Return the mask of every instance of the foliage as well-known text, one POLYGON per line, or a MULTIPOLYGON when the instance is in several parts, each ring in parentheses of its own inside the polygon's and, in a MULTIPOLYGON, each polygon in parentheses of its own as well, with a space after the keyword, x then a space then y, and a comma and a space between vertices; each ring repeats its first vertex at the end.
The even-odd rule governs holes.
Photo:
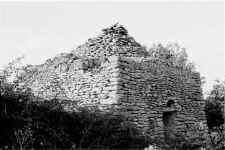
POLYGON ((146 150, 163 150, 155 145, 150 145, 147 147, 143 149, 146 150))
POLYGON ((219 150, 225 149, 225 120, 224 122, 225 116, 224 106, 225 102, 224 98, 225 92, 225 81, 222 81, 216 80, 214 85, 213 86, 212 90, 211 90, 209 95, 206 99, 206 103, 205 110, 207 119, 207 123, 209 128, 209 134, 207 144, 208 142, 208 149, 219 150))
MULTIPOLYGON (((98 112, 91 112, 85 109, 78 112, 68 113, 64 112, 59 102, 59 100, 55 99, 51 101, 33 102, 24 95, 18 93, 7 96, 3 94, 0 97, 0 138, 0 148, 7 146, 10 148, 33 148, 37 149, 58 148, 62 149, 77 148, 95 148, 97 149, 102 148, 106 149, 119 148, 145 148, 148 144, 145 136, 139 135, 139 133, 135 126, 127 122, 125 118, 122 115, 114 116, 110 114, 98 112)), ((8 92, 13 94, 13 91, 8 92)))
POLYGON ((223 100, 225 93, 225 81, 215 80, 215 85, 214 83, 213 88, 210 93, 209 97, 216 98, 221 98, 221 101, 224 101, 224 98, 223 100))
POLYGON ((217 127, 223 124, 224 122, 224 118, 222 110, 224 106, 222 105, 220 101, 217 98, 212 100, 207 100, 205 110, 206 110, 206 114, 207 122, 209 129, 213 129, 213 127, 217 127))
POLYGON ((188 61, 188 56, 186 52, 185 48, 180 47, 177 43, 172 43, 165 46, 164 46, 161 44, 156 45, 156 44, 151 48, 149 50, 150 57, 156 58, 157 59, 170 66, 174 66, 180 68, 190 70, 192 71, 196 69, 195 68, 194 64, 188 61))
POLYGON ((220 127, 214 127, 213 130, 210 131, 209 134, 207 142, 207 149, 212 150, 224 150, 225 148, 225 136, 224 132, 225 126, 223 125, 218 126, 220 127))
POLYGON ((14 131, 14 134, 16 138, 17 143, 19 144, 20 150, 21 150, 27 146, 32 140, 32 130, 28 127, 24 127, 23 129, 19 129, 14 131))
POLYGON ((209 129, 213 129, 214 127, 218 127, 223 124, 224 124, 224 118, 225 120, 224 111, 224 106, 225 102, 224 98, 225 92, 225 81, 219 81, 217 80, 213 87, 213 88, 210 93, 206 100, 206 104, 205 108, 207 120, 207 122, 209 129))
POLYGON ((22 57, 10 63, 2 71, 0 83, 0 128, 0 148, 8 147, 9 148, 18 148, 22 149, 27 148, 43 149, 52 148, 61 148, 65 149, 74 148, 102 148, 106 149, 117 148, 143 148, 147 146, 147 142, 146 137, 139 135, 139 133, 135 126, 128 123, 122 115, 114 116, 110 114, 98 112, 91 112, 85 109, 78 112, 68 113, 63 110, 60 104, 61 100, 55 98, 50 101, 33 101, 33 97, 30 90, 18 84, 23 80, 24 75, 19 73, 26 72, 26 67, 18 67, 22 58, 22 57), (8 82, 11 76, 15 77, 12 82, 8 82))
POLYGON ((196 123, 193 125, 189 126, 188 132, 184 133, 177 133, 175 137, 169 141, 167 149, 175 149, 182 150, 197 149, 202 147, 206 147, 206 142, 208 137, 207 128, 204 124, 200 123, 196 123))
POLYGON ((6 78, 4 79, 11 82, 11 83, 15 83, 17 81, 21 79, 24 74, 24 73, 26 66, 25 67, 22 63, 22 60, 26 57, 22 56, 20 57, 18 57, 12 61, 7 64, 7 66, 5 66, 1 72, 2 72, 2 76, 6 78))
MULTIPOLYGON (((114 116, 110 114, 98 112, 91 112, 87 110, 82 110, 79 112, 70 113, 64 112, 57 97, 50 101, 32 102, 30 90, 22 87, 17 84, 22 80, 23 76, 23 72, 27 72, 26 67, 18 68, 15 65, 22 59, 18 59, 5 68, 1 77, 0 84, 0 140, 0 148, 7 146, 11 148, 15 147, 20 149, 27 148, 43 149, 52 148, 93 148, 97 149, 138 148, 145 148, 150 142, 148 138, 141 135, 139 133, 135 126, 127 122, 123 115, 114 116), (12 74, 16 74, 16 77, 12 84, 8 84, 7 80, 12 74)), ((208 125, 211 130, 209 133, 205 132, 197 132, 200 130, 193 128, 193 132, 187 132, 186 134, 178 135, 173 140, 167 148, 172 149, 192 149, 204 146, 208 149, 213 149, 217 150, 224 149, 225 145, 224 128, 223 123, 224 125, 224 105, 225 82, 218 82, 214 86, 207 99, 206 108, 207 119, 208 125)), ((188 62, 188 57, 185 50, 176 44, 172 45, 168 45, 165 47, 160 44, 150 49, 149 54, 153 57, 169 65, 193 71, 194 67, 192 63, 188 62)), ((148 149, 157 149, 157 147, 149 145, 148 149)), ((55 85, 60 86, 60 83, 56 81, 55 85)))
POLYGON ((25 76, 26 73, 28 72, 30 65, 24 65, 22 62, 22 60, 26 57, 22 56, 21 56, 10 62, 4 68, 0 70, 0 94, 5 96, 12 97, 16 97, 20 95, 21 96, 26 99, 33 94, 31 94, 31 89, 26 87, 25 85, 21 84, 21 82, 25 76))
POLYGON ((200 129, 200 133, 198 127, 200 126, 196 125, 192 127, 192 132, 188 132, 185 134, 181 134, 177 135, 175 139, 174 138, 174 143, 170 143, 169 147, 166 148, 169 149, 186 150, 193 149, 200 149, 200 148, 204 150, 224 150, 225 148, 225 142, 224 125, 219 126, 214 128, 213 131, 206 132, 206 127, 200 129))

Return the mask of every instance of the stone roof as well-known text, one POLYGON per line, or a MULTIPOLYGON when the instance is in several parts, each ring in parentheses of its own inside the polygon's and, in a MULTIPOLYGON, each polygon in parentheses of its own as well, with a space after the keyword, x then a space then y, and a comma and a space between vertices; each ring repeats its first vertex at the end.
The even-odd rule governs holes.
POLYGON ((43 76, 47 76, 52 72, 57 72, 64 73, 73 70, 74 72, 74 68, 79 68, 80 64, 81 63, 87 67, 89 67, 97 64, 105 60, 104 58, 107 58, 111 56, 137 57, 144 57, 148 56, 148 53, 142 45, 135 41, 133 37, 129 36, 128 32, 122 25, 116 24, 104 29, 103 29, 101 34, 96 37, 88 39, 85 43, 79 46, 74 50, 69 53, 62 53, 55 56, 45 61, 45 63, 39 65, 35 65, 28 68, 29 72, 27 74, 25 78, 26 81, 32 82, 37 79, 43 76))
POLYGON ((79 57, 91 58, 108 57, 112 55, 127 56, 140 57, 144 57, 149 54, 146 51, 143 46, 134 40, 134 38, 129 35, 127 30, 121 25, 117 24, 113 25, 113 26, 103 29, 101 34, 96 37, 88 39, 85 43, 79 46, 74 50, 73 49, 72 53, 79 57))

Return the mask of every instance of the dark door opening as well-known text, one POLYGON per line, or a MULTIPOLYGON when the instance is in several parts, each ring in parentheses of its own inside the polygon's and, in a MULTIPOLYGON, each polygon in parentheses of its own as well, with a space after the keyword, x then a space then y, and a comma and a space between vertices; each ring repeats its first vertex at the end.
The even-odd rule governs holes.
POLYGON ((174 139, 175 135, 175 123, 176 111, 169 111, 167 112, 163 112, 163 117, 164 131, 165 141, 169 142, 170 140, 174 139))

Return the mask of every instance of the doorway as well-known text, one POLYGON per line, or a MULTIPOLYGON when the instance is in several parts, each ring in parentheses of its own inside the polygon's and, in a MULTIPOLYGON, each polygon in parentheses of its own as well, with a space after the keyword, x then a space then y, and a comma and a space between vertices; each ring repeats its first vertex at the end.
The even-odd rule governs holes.
POLYGON ((176 129, 175 119, 176 115, 176 111, 169 111, 167 112, 163 112, 163 117, 164 131, 165 141, 169 142, 170 140, 174 139, 176 131, 175 129, 176 129))

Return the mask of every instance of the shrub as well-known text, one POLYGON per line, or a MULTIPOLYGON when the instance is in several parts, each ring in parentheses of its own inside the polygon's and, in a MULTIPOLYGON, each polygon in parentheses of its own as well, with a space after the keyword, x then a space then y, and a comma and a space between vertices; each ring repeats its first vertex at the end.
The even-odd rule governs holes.
POLYGON ((172 149, 185 150, 194 149, 205 148, 207 143, 206 142, 208 137, 207 128, 207 127, 200 123, 197 123, 189 127, 188 132, 182 133, 177 133, 176 136, 175 135, 173 140, 172 138, 168 144, 168 149, 172 149))
POLYGON ((225 123, 224 125, 222 125, 218 127, 214 127, 213 130, 212 129, 209 133, 207 144, 207 148, 210 149, 217 150, 221 150, 225 149, 225 133, 224 135, 225 129, 224 131, 225 127, 225 123))
POLYGON ((10 148, 36 148, 34 149, 61 148, 65 149, 74 148, 95 148, 101 149, 130 148, 143 148, 147 146, 148 142, 144 136, 141 136, 135 126, 125 121, 127 119, 121 115, 115 116, 109 113, 93 112, 86 110, 82 110, 78 112, 69 113, 62 110, 59 100, 55 99, 51 101, 33 102, 25 95, 15 94, 9 96, 3 95, 0 96, 0 134, 0 148, 7 146, 10 148))

